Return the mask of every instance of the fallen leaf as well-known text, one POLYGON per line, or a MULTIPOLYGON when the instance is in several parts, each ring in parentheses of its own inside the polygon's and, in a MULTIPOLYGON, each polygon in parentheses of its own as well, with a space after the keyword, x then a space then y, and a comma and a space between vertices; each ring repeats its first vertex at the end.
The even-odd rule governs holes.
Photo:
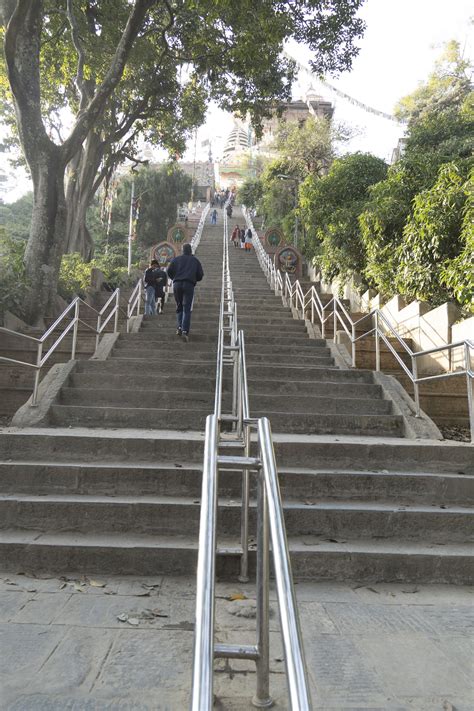
POLYGON ((59 588, 60 590, 65 588, 68 585, 66 584, 68 583, 65 582, 61 583, 61 584, 59 588))
POLYGON ((14 582, 7 578, 8 579, 4 579, 5 584, 8 585, 14 586, 18 586, 18 583, 14 582))
POLYGON ((138 626, 139 624, 139 620, 136 618, 128 618, 127 621, 128 624, 132 626, 138 626))
POLYGON ((116 591, 112 590, 106 590, 105 589, 104 594, 109 595, 116 595, 117 593, 116 591))
POLYGON ((374 593, 379 594, 380 594, 379 591, 371 587, 367 587, 367 591, 368 590, 374 593))
POLYGON ((121 622, 127 622, 128 620, 128 614, 124 613, 121 613, 121 614, 117 616, 117 620, 121 622))
POLYGON ((84 584, 75 583, 73 587, 78 592, 84 592, 84 584))
POLYGON ((150 590, 142 590, 144 591, 140 591, 133 593, 133 596, 138 596, 143 597, 152 595, 150 590))
POLYGON ((227 597, 228 600, 231 601, 240 600, 244 600, 248 598, 242 593, 234 593, 227 597))
POLYGON ((106 587, 106 583, 94 580, 89 580, 89 585, 93 587, 102 588, 106 587))
POLYGON ((175 462, 175 467, 180 468, 182 468, 182 464, 176 463, 175 462))

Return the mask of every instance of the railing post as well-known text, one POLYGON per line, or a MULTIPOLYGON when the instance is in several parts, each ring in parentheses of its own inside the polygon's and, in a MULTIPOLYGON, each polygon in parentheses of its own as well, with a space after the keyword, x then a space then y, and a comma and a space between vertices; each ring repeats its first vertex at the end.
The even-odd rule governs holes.
POLYGON ((120 291, 118 288, 116 291, 116 309, 114 323, 114 333, 117 333, 118 329, 119 309, 120 295, 120 291))
MULTIPOLYGON (((241 542, 242 552, 240 564, 240 573, 238 580, 244 583, 249 581, 248 570, 248 551, 249 529, 249 481, 250 475, 249 470, 245 468, 242 472, 242 497, 241 520, 241 542)), ((249 458, 250 454, 251 434, 249 425, 244 425, 243 431, 244 447, 244 456, 249 458)))
POLYGON ((321 330, 322 338, 325 339, 326 326, 326 322, 325 313, 326 305, 322 305, 321 318, 321 330))
POLYGON ((419 393, 419 385, 417 381, 418 377, 418 367, 416 358, 413 354, 411 358, 412 364, 413 381, 414 389, 414 398, 416 411, 415 414, 416 417, 421 417, 421 411, 419 393))
POLYGON ((355 325, 353 322, 351 325, 351 346, 352 364, 352 368, 356 368, 356 330, 355 325))
POLYGON ((36 406, 37 402, 37 395, 39 384, 40 373, 43 343, 39 342, 37 348, 37 356, 35 376, 34 381, 34 385, 32 397, 32 406, 36 406))
POLYGON ((375 319, 375 331, 376 363, 376 371, 380 371, 380 344, 379 323, 378 312, 376 311, 374 315, 375 319))
POLYGON ((470 425, 471 442, 474 443, 474 378, 470 375, 471 369, 471 352, 469 344, 466 341, 464 345, 465 351, 465 365, 467 384, 468 405, 468 409, 470 425))
POLYGON ((252 700, 253 705, 258 708, 268 708, 274 704, 269 692, 269 528, 267 498, 263 471, 259 471, 258 476, 257 511, 257 579, 256 602, 257 647, 259 655, 256 662, 257 682, 257 691, 252 700))
POLYGON ((337 303, 335 299, 333 301, 333 341, 336 342, 337 319, 337 303))
POLYGON ((80 303, 78 299, 75 304, 74 319, 74 323, 72 339, 71 359, 74 360, 76 353, 77 338, 79 319, 79 311, 80 303))
POLYGON ((100 333, 101 319, 101 315, 99 314, 98 318, 97 316, 96 336, 95 349, 97 350, 99 343, 100 333))
MULTIPOLYGON (((140 315, 140 310, 142 295, 142 281, 140 277, 138 292, 137 312, 137 316, 140 315)), ((164 292, 166 293, 168 289, 168 284, 164 292)), ((165 295, 165 299, 166 301, 166 297, 165 295)))

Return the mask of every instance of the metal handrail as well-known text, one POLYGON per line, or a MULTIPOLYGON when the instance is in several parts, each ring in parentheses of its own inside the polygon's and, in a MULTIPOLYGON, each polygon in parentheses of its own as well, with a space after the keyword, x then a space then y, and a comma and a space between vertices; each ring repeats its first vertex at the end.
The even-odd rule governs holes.
POLYGON ((191 703, 191 711, 211 711, 213 704, 213 662, 215 657, 240 658, 255 661, 257 672, 257 690, 253 701, 256 706, 265 707, 272 705, 269 689, 269 572, 270 549, 269 540, 271 536, 276 578, 291 709, 302 711, 310 711, 311 702, 293 584, 270 425, 267 419, 254 420, 250 418, 244 335, 243 330, 237 331, 237 306, 234 299, 228 259, 227 220, 224 212, 224 244, 221 301, 216 372, 215 413, 207 417, 203 472, 197 581, 196 616, 191 703), (242 468, 241 565, 239 580, 248 582, 249 525, 249 476, 251 471, 256 471, 258 476, 257 515, 257 643, 252 645, 216 644, 214 638, 216 529, 219 469, 242 468), (231 457, 219 456, 220 427, 225 418, 235 425, 234 436, 235 444, 243 446, 243 456, 231 457), (222 415, 222 390, 223 368, 226 363, 234 365, 232 416, 222 415), (260 458, 250 457, 251 429, 257 426, 260 458), (225 333, 230 334, 230 345, 225 344, 225 333), (229 316, 229 325, 225 326, 225 316, 229 316))
POLYGON ((32 407, 36 406, 41 370, 50 357, 69 332, 73 331, 71 350, 71 360, 74 360, 76 352, 78 335, 78 323, 84 323, 80 318, 80 307, 81 303, 96 312, 98 316, 96 329, 87 324, 88 328, 96 333, 96 350, 99 344, 100 336, 111 319, 115 314, 114 333, 118 331, 119 302, 120 290, 116 289, 99 312, 79 297, 75 297, 67 307, 39 338, 24 334, 5 327, 0 327, 1 332, 36 342, 37 346, 36 357, 36 363, 0 356, 0 361, 36 369, 31 402, 32 407), (66 318, 73 309, 74 314, 60 334, 44 355, 43 353, 44 344, 66 318), (112 310, 104 321, 102 321, 104 314, 112 301, 116 300, 112 310))
MULTIPOLYGON (((311 289, 311 323, 315 324, 315 311, 321 326, 321 334, 325 339, 325 324, 332 316, 333 322, 333 338, 335 339, 338 321, 351 340, 351 349, 352 367, 356 367, 356 354, 355 343, 374 334, 376 349, 376 370, 380 372, 380 339, 383 341, 413 385, 416 416, 421 418, 419 384, 426 381, 439 380, 465 375, 467 390, 471 440, 474 444, 474 374, 471 364, 471 351, 474 347, 474 341, 467 339, 425 350, 413 351, 386 316, 380 309, 376 308, 354 321, 339 297, 333 296, 327 304, 323 305, 313 285, 311 289), (464 368, 449 372, 433 375, 419 376, 417 358, 444 351, 450 352, 460 347, 464 348, 464 368), (394 337, 410 358, 411 369, 402 359, 387 336, 387 331, 394 337), (358 336, 356 334, 357 326, 366 319, 371 319, 375 326, 358 336), (348 323, 342 319, 341 311, 348 323), (383 322, 385 329, 380 326, 383 322)), ((253 232, 253 242, 260 265, 272 288, 277 279, 274 265, 262 254, 265 252, 248 212, 243 208, 247 225, 253 232)), ((299 279, 292 285, 287 273, 285 275, 282 299, 289 294, 291 307, 293 304, 293 294, 303 293, 299 279)), ((304 297, 301 319, 305 319, 306 300, 309 290, 304 297)))

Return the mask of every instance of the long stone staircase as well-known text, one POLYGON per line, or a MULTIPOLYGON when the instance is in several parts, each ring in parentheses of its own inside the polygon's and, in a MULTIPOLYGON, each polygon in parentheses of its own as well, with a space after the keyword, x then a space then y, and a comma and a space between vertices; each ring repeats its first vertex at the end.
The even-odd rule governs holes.
MULTIPOLYGON (((197 289, 189 344, 176 337, 174 305, 170 300, 160 316, 145 318, 138 333, 120 334, 108 359, 77 362, 51 407, 45 428, 4 429, 1 434, 0 489, 2 567, 11 570, 136 574, 193 573, 196 565, 205 417, 213 411, 222 248, 222 224, 206 225, 197 254, 204 266, 205 279, 197 289)), ((403 421, 370 371, 338 368, 325 341, 308 338, 304 328, 270 291, 254 254, 230 246, 230 265, 238 309, 238 324, 245 331, 251 415, 271 418, 293 569, 295 578, 370 581, 466 582, 472 577, 472 509, 474 470, 471 446, 430 440, 405 439, 403 421)), ((218 572, 225 578, 237 575, 239 559, 240 472, 227 470, 220 477, 218 572)), ((255 508, 251 502, 251 531, 255 529, 255 508)), ((224 399, 230 400, 230 384, 226 377, 224 399)), ((251 568, 255 562, 251 544, 251 568)))

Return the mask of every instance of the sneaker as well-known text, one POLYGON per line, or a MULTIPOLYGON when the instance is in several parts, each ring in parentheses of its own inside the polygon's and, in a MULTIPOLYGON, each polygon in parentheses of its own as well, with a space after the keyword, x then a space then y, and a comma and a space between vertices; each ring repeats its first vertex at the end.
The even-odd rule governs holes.
POLYGON ((183 331, 182 333, 182 337, 185 342, 188 342, 189 340, 189 336, 187 332, 183 331))
POLYGON ((176 331, 176 335, 180 337, 182 336, 182 329, 180 328, 179 327, 176 331))

